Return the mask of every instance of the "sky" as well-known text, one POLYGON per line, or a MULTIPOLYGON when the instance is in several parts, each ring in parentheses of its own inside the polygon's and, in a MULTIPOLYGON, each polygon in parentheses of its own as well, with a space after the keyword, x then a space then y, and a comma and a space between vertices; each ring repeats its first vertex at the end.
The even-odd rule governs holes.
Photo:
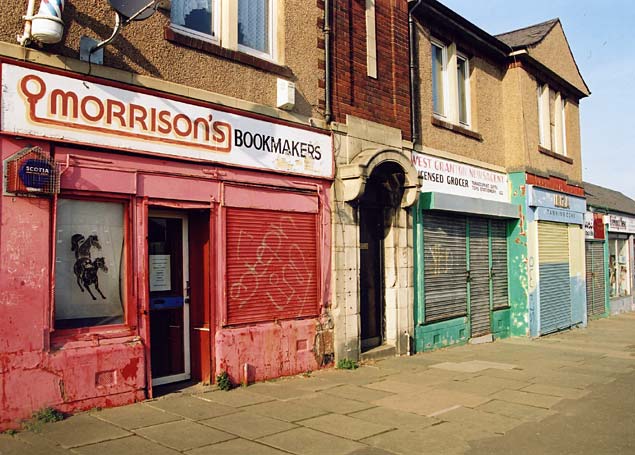
POLYGON ((583 179, 589 182, 620 191, 635 200, 635 0, 535 0, 531 1, 507 0, 440 0, 443 4, 484 30, 493 35, 535 24, 559 17, 581 73, 592 94, 580 102, 583 179))

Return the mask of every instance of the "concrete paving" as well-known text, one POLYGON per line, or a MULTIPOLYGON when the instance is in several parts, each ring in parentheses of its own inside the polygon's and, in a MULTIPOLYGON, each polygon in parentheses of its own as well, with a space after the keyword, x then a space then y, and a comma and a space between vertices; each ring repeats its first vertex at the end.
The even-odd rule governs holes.
POLYGON ((635 453, 635 313, 591 322, 588 328, 571 330, 536 340, 514 339, 457 347, 418 355, 370 362, 353 371, 329 370, 257 384, 227 392, 197 386, 134 405, 82 413, 56 423, 43 425, 39 430, 0 435, 0 455, 44 454, 49 455, 78 454, 159 455, 166 454, 211 455, 226 454, 367 455, 533 453, 587 453, 600 454, 635 453))

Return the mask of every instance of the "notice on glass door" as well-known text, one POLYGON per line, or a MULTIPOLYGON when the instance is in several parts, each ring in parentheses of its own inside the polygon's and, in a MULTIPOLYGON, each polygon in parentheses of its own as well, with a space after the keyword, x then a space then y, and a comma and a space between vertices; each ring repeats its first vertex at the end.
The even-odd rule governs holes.
POLYGON ((150 292, 159 291, 171 291, 171 278, 170 255, 149 255, 149 276, 150 292))

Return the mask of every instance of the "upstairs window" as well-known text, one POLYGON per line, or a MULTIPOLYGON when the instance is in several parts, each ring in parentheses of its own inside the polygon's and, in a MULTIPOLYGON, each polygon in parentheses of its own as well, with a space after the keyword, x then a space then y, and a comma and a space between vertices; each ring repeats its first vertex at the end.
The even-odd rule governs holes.
POLYGON ((433 105, 433 112, 441 116, 446 116, 446 111, 445 101, 446 99, 445 92, 447 73, 447 47, 433 41, 432 46, 432 83, 433 105))
POLYGON ((462 125, 469 126, 470 122, 469 117, 469 61, 464 57, 460 55, 457 55, 457 78, 458 110, 458 120, 462 125))
POLYGON ((215 41, 219 41, 218 30, 218 25, 215 23, 218 16, 216 8, 217 6, 217 0, 173 0, 171 3, 171 18, 172 26, 176 29, 199 38, 215 41))
POLYGON ((566 120, 565 116, 566 106, 566 99, 562 96, 560 92, 554 90, 546 84, 539 84, 537 92, 538 102, 539 132, 539 139, 541 147, 554 153, 567 156, 566 143, 566 120))
POLYGON ((184 34, 210 42, 228 49, 235 50, 251 54, 264 59, 273 60, 275 56, 275 16, 278 0, 171 0, 171 20, 173 29, 184 34))
POLYGON ((272 23, 271 4, 272 0, 238 0, 238 40, 239 48, 244 49, 249 49, 265 55, 270 55, 271 51, 271 33, 272 23))
POLYGON ((469 59, 458 52, 454 43, 447 45, 433 39, 431 48, 432 54, 432 91, 433 111, 434 115, 448 122, 469 128, 471 123, 470 108, 470 76, 469 59))

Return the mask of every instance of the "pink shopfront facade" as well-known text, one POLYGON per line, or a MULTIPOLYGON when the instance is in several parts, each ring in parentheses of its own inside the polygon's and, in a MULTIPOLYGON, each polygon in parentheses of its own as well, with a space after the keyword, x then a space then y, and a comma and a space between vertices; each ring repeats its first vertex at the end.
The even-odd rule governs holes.
POLYGON ((0 429, 10 427, 44 406, 67 411, 124 404, 151 397, 155 386, 185 380, 208 382, 225 370, 236 384, 318 369, 332 360, 331 332, 326 315, 329 296, 330 221, 328 196, 333 174, 332 138, 321 130, 90 77, 4 60, 2 64, 1 145, 4 180, 0 208, 0 429), (59 177, 59 193, 44 195, 43 187, 59 177))

